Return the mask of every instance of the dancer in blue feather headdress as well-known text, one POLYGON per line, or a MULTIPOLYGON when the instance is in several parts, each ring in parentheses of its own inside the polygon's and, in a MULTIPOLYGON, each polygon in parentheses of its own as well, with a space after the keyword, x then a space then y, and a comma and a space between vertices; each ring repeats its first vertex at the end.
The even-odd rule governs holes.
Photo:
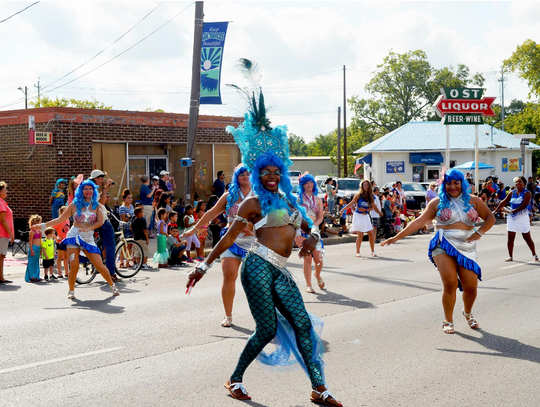
POLYGON ((445 319, 443 323, 443 333, 454 334, 453 312, 456 300, 456 291, 458 287, 463 291, 463 300, 464 304, 463 313, 470 328, 475 329, 479 328, 479 324, 471 313, 477 294, 478 281, 481 280, 481 269, 477 262, 476 243, 495 223, 495 217, 486 205, 479 197, 468 195, 468 184, 461 172, 455 169, 451 169, 445 173, 440 186, 439 198, 431 199, 424 212, 397 235, 383 242, 381 246, 389 245, 415 232, 434 219, 437 221, 436 231, 429 244, 428 256, 438 269, 443 283, 442 301, 445 319), (481 217, 485 223, 479 228, 475 230, 475 224, 481 217))
MULTIPOLYGON (((239 207, 243 200, 254 195, 251 188, 250 173, 245 165, 239 164, 234 171, 231 185, 228 190, 209 211, 207 211, 199 221, 189 230, 181 236, 188 237, 194 234, 200 228, 205 226, 222 213, 226 212, 228 225, 220 231, 222 236, 226 233, 233 223, 239 207)), ((242 260, 246 255, 248 250, 255 241, 252 224, 249 224, 240 234, 232 245, 226 251, 221 254, 221 266, 223 274, 222 297, 225 313, 225 317, 222 322, 222 327, 231 327, 233 323, 232 313, 235 294, 235 286, 238 273, 242 260)))
MULTIPOLYGON (((225 385, 234 399, 251 399, 242 383, 244 373, 255 357, 267 364, 290 365, 292 355, 308 374, 312 386, 311 401, 331 406, 342 406, 328 391, 323 373, 322 344, 314 326, 320 324, 320 320, 307 314, 300 292, 289 271, 285 267, 292 250, 294 238, 300 229, 309 236, 304 242, 299 254, 302 257, 311 255, 320 239, 318 227, 311 228, 312 223, 292 194, 292 186, 287 175, 287 168, 290 163, 285 126, 272 128, 267 115, 261 88, 256 84, 254 91, 247 91, 237 87, 250 103, 242 125, 237 128, 227 127, 228 131, 232 133, 241 151, 244 165, 251 171, 252 186, 257 196, 248 198, 243 201, 230 228, 206 259, 191 272, 186 287, 194 286, 210 268, 214 260, 234 243, 238 235, 250 224, 254 225, 256 240, 245 257, 242 268, 241 279, 256 326, 255 331, 246 344, 235 370, 225 385), (276 351, 268 356, 263 351, 264 347, 273 339, 278 346, 276 351)), ((243 58, 240 65, 247 78, 256 80, 256 65, 243 58)))
POLYGON ((87 257, 108 283, 110 286, 114 296, 119 295, 119 291, 112 279, 109 271, 102 261, 100 250, 96 245, 94 239, 94 231, 102 225, 105 219, 103 212, 104 209, 100 207, 97 186, 92 180, 86 180, 81 183, 75 192, 75 197, 73 201, 61 215, 61 216, 46 223, 36 226, 43 229, 67 221, 72 215, 74 222, 64 239, 61 243, 67 247, 67 253, 70 260, 70 272, 68 278, 69 290, 68 295, 68 299, 75 299, 74 289, 79 268, 79 255, 83 252, 85 257, 87 257))

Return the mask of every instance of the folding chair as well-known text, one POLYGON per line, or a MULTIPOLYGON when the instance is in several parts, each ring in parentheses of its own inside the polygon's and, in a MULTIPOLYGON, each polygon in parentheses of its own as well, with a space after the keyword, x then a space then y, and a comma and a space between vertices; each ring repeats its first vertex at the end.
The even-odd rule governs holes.
POLYGON ((18 230, 19 234, 21 238, 19 239, 15 239, 13 244, 12 247, 12 255, 14 256, 20 251, 22 251, 26 256, 28 253, 28 243, 29 231, 22 231, 18 230))

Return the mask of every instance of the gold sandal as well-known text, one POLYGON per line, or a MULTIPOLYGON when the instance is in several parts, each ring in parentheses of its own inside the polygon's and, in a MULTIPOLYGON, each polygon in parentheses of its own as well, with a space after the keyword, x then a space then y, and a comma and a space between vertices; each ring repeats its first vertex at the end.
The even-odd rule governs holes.
POLYGON ((222 322, 221 325, 223 327, 231 327, 232 325, 232 316, 230 317, 226 316, 222 322))

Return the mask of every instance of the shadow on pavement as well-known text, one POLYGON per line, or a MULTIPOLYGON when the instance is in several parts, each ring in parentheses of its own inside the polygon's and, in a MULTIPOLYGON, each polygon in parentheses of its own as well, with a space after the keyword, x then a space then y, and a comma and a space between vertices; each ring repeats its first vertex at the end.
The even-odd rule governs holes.
POLYGON ((304 300, 305 303, 327 303, 347 306, 354 307, 359 309, 370 308, 375 308, 375 306, 371 303, 363 301, 355 300, 338 293, 333 292, 325 289, 323 292, 317 292, 313 294, 317 297, 317 301, 308 301, 304 300))
POLYGON ((468 335, 458 332, 455 333, 463 338, 476 343, 494 352, 467 351, 463 351, 451 349, 438 349, 444 351, 458 353, 474 354, 510 358, 538 363, 540 363, 540 348, 524 344, 515 339, 508 338, 490 333, 484 330, 479 330, 479 332, 483 336, 479 337, 468 335))
POLYGON ((20 285, 8 284, 1 284, 0 287, 0 291, 15 291, 21 289, 21 287, 20 285))

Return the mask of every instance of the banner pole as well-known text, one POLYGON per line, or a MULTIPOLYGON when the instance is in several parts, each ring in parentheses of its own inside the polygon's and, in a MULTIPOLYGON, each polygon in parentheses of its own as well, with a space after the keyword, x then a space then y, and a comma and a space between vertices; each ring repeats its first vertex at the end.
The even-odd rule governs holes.
POLYGON ((449 140, 449 130, 450 126, 448 125, 446 125, 446 158, 445 162, 447 170, 448 169, 450 169, 450 161, 449 140))

